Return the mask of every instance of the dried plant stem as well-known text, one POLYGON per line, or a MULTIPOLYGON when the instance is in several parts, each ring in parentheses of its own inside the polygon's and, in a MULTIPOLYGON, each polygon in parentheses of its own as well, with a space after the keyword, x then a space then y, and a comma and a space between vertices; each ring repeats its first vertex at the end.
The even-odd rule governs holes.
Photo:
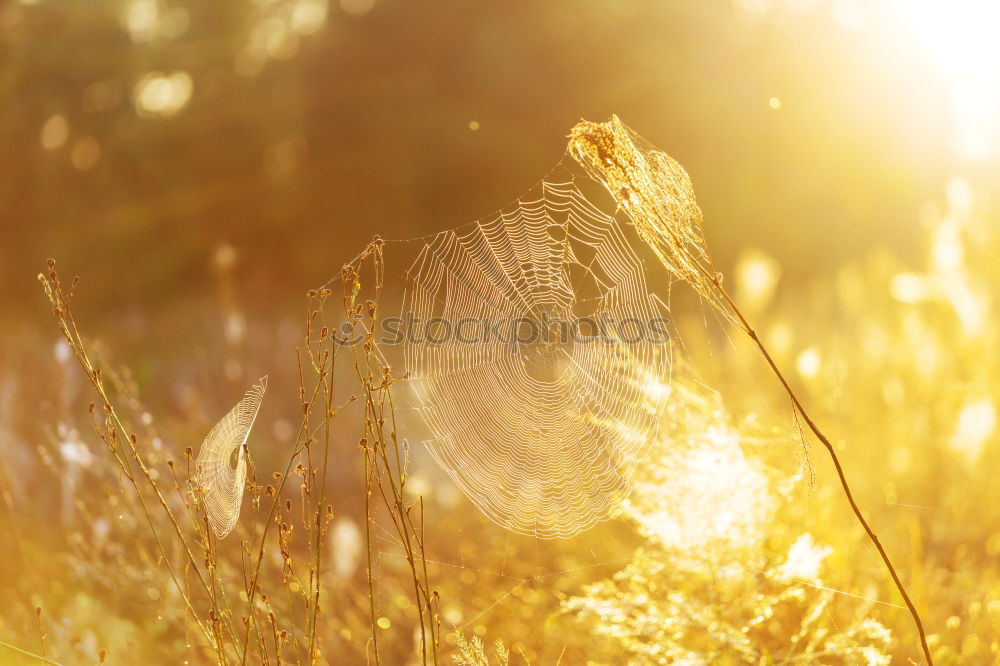
MULTIPOLYGON (((405 537, 404 546, 413 581, 420 619, 420 625, 424 664, 427 664, 427 637, 423 617, 426 608, 430 637, 431 656, 434 664, 438 661, 433 608, 432 594, 427 588, 427 569, 423 538, 423 496, 420 497, 421 517, 420 530, 413 524, 410 507, 404 506, 402 495, 405 482, 405 472, 402 468, 396 424, 395 408, 391 392, 387 384, 380 390, 382 394, 379 406, 379 420, 384 420, 386 398, 389 403, 391 426, 390 437, 393 442, 396 470, 400 483, 397 489, 393 476, 387 475, 398 515, 401 524, 396 527, 400 535, 405 537), (421 571, 418 571, 412 539, 420 550, 422 567, 423 585, 421 581, 421 571)), ((384 466, 389 469, 390 463, 383 446, 380 450, 384 466)))
MULTIPOLYGON (((210 587, 209 594, 211 603, 210 618, 213 631, 219 646, 224 645, 224 637, 220 621, 222 616, 218 599, 217 587, 220 587, 216 574, 216 555, 213 547, 212 536, 207 515, 203 522, 205 538, 204 546, 206 567, 208 571, 210 587)), ((226 666, 227 662, 224 650, 220 649, 217 654, 219 664, 226 666)))
POLYGON ((331 430, 331 423, 334 412, 333 400, 334 396, 334 374, 336 367, 336 353, 330 356, 330 366, 326 374, 326 380, 324 387, 326 394, 326 400, 323 425, 324 441, 322 471, 314 518, 316 536, 313 569, 311 574, 312 582, 312 600, 309 633, 309 663, 313 664, 316 647, 316 625, 319 612, 321 585, 321 555, 324 532, 324 515, 323 508, 327 478, 331 430))
POLYGON ((46 637, 42 620, 42 609, 40 606, 35 608, 36 624, 41 646, 42 656, 47 659, 47 652, 45 639, 46 637))
MULTIPOLYGON (((402 536, 413 581, 421 632, 421 649, 424 664, 428 663, 428 652, 432 663, 437 664, 439 660, 438 648, 440 619, 435 615, 434 600, 438 598, 438 592, 430 590, 423 530, 424 526, 423 497, 419 497, 420 505, 420 523, 419 530, 413 521, 412 514, 413 503, 405 506, 402 499, 403 483, 397 489, 389 476, 399 520, 397 532, 402 536), (417 561, 418 556, 420 561, 419 568, 417 561), (425 626, 424 613, 427 617, 425 626), (414 550, 414 542, 418 551, 414 550)), ((398 461, 398 442, 393 428, 392 437, 398 461)))
POLYGON ((929 666, 933 664, 923 625, 917 609, 911 600, 888 554, 861 511, 853 496, 838 456, 831 442, 806 411, 799 399, 756 332, 742 312, 723 287, 717 274, 711 277, 714 287, 736 317, 745 332, 755 344, 788 395, 794 406, 814 435, 819 439, 830 455, 843 490, 855 516, 878 551, 909 611, 917 628, 924 656, 929 666))
MULTIPOLYGON (((255 617, 254 602, 258 587, 259 574, 263 560, 267 534, 271 525, 275 520, 275 516, 280 500, 281 491, 290 474, 296 459, 303 448, 298 446, 290 456, 273 495, 270 509, 266 520, 263 525, 263 529, 247 594, 247 624, 244 635, 241 665, 245 665, 251 629, 255 617)), ((314 402, 321 386, 322 380, 316 383, 310 402, 306 403, 305 414, 302 419, 296 440, 300 440, 306 431, 309 410, 314 402)))
MULTIPOLYGON (((187 607, 195 623, 214 649, 221 650, 222 646, 216 642, 212 634, 201 621, 184 587, 178 580, 147 506, 133 472, 126 453, 119 454, 118 448, 102 432, 91 409, 95 429, 106 445, 112 452, 122 472, 131 484, 150 529, 154 540, 161 555, 163 562, 174 585, 187 607)), ((97 390, 105 401, 106 410, 117 424, 118 428, 124 428, 107 401, 102 387, 97 390)), ((189 559, 189 565, 196 573, 203 586, 208 590, 206 583, 194 561, 193 556, 188 549, 189 559)), ((147 478, 153 483, 151 479, 147 473, 147 478)))
POLYGON ((422 664, 439 663, 438 638, 433 601, 439 595, 429 589, 426 560, 424 549, 422 500, 420 530, 414 523, 411 511, 414 504, 407 505, 403 494, 406 481, 404 458, 397 435, 396 417, 391 386, 405 378, 392 378, 389 366, 379 352, 371 333, 376 327, 383 272, 382 241, 376 237, 355 262, 343 269, 343 300, 345 313, 349 319, 365 329, 364 344, 353 346, 355 371, 364 391, 364 437, 361 442, 365 460, 366 547, 370 618, 376 665, 380 663, 372 552, 372 516, 371 494, 377 489, 402 546, 410 571, 420 627, 422 664), (374 299, 363 304, 357 303, 357 296, 361 286, 358 275, 361 264, 370 259, 374 274, 374 299))
POLYGON ((225 649, 200 620, 184 588, 176 576, 169 556, 157 530, 145 498, 138 483, 131 460, 135 462, 159 501, 187 557, 190 568, 194 570, 205 592, 210 593, 210 588, 197 564, 191 548, 166 500, 139 454, 135 436, 128 437, 128 432, 113 406, 103 381, 101 371, 92 363, 76 324, 70 305, 74 288, 65 293, 55 267, 55 260, 48 260, 49 273, 38 276, 52 307, 61 331, 81 367, 103 403, 107 419, 107 437, 98 425, 92 407, 91 411, 95 427, 104 443, 111 451, 122 472, 131 484, 150 529, 158 550, 174 585, 187 606, 196 624, 213 649, 220 653, 225 649), (118 432, 123 437, 127 451, 119 449, 118 432))
POLYGON ((370 527, 372 518, 371 509, 371 495, 372 491, 371 476, 374 472, 374 467, 369 459, 369 453, 366 447, 364 454, 365 493, 366 541, 366 567, 368 590, 370 618, 372 634, 372 642, 375 661, 376 666, 380 665, 378 646, 374 586, 372 550, 372 536, 370 527))
POLYGON ((702 214, 697 205, 690 177, 678 163, 663 152, 643 146, 641 139, 614 116, 606 123, 579 122, 570 132, 569 154, 590 174, 607 188, 621 210, 626 212, 640 236, 651 248, 671 275, 688 283, 723 315, 739 326, 754 342, 792 401, 794 407, 830 454, 843 489, 855 515, 882 558, 917 627, 925 658, 929 666, 933 664, 921 619, 886 552, 855 501, 834 448, 809 415, 749 322, 723 287, 720 274, 716 272, 702 230, 702 214))
MULTIPOLYGON (((284 472, 279 475, 255 557, 251 560, 248 547, 248 564, 252 569, 247 585, 247 623, 243 639, 244 650, 241 664, 245 664, 251 632, 256 626, 256 616, 254 603, 259 587, 259 579, 267 538, 271 525, 280 521, 279 508, 282 491, 300 455, 305 451, 307 458, 306 479, 311 485, 316 476, 312 465, 310 445, 322 429, 329 435, 331 420, 356 399, 353 395, 341 405, 333 408, 332 397, 333 369, 339 347, 334 346, 334 353, 313 351, 312 322, 319 313, 319 309, 311 309, 307 316, 306 344, 309 355, 310 364, 316 374, 316 382, 307 401, 300 349, 295 349, 299 374, 299 397, 303 405, 303 415, 294 441, 298 443, 289 456, 284 472), (328 395, 325 403, 323 424, 314 429, 309 429, 309 418, 317 404, 321 389, 328 395)), ((322 529, 322 518, 317 518, 318 522, 304 519, 310 539, 309 547, 313 560, 311 564, 311 586, 301 586, 309 594, 309 664, 315 663, 316 623, 318 600, 320 565, 319 540, 322 529), (314 522, 318 527, 316 544, 312 543, 313 533, 310 526, 314 522)), ((322 491, 316 511, 321 514, 322 491)), ((326 477, 325 472, 320 481, 321 487, 325 487, 326 477)), ((324 455, 326 459, 327 445, 324 455)))
MULTIPOLYGON (((737 324, 754 343, 791 400, 795 409, 802 417, 811 431, 820 441, 829 453, 837 473, 841 486, 855 516, 881 557, 917 628, 922 650, 928 666, 933 666, 933 660, 930 653, 923 624, 916 608, 909 596, 888 554, 866 519, 854 498, 838 455, 829 439, 806 411, 803 405, 749 321, 722 285, 721 275, 703 264, 701 258, 695 256, 674 237, 675 248, 688 257, 692 264, 711 286, 734 317, 737 324)), ((711 258, 706 249, 706 257, 711 267, 711 258)), ((663 227, 672 231, 671 225, 665 223, 663 227)))
POLYGON ((728 309, 738 325, 754 343, 791 400, 795 409, 802 417, 811 431, 820 441, 829 453, 837 473, 842 488, 856 518, 879 553, 917 628, 922 650, 928 666, 933 666, 933 660, 930 654, 922 621, 885 549, 865 518, 853 496, 838 456, 832 444, 808 413, 749 321, 722 285, 721 275, 711 269, 711 258, 706 249, 706 258, 710 267, 705 266, 702 258, 693 255, 674 231, 670 223, 662 223, 660 227, 667 230, 673 248, 688 259, 691 265, 708 283, 728 309))
POLYGON ((15 646, 4 641, 0 641, 0 646, 27 658, 33 659, 42 663, 54 666, 63 666, 58 662, 54 661, 46 657, 15 646))

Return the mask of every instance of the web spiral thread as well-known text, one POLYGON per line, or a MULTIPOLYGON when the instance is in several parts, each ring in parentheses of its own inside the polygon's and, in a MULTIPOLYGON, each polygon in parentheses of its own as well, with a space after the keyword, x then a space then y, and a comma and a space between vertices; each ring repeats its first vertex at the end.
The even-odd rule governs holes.
POLYGON ((422 417, 433 435, 427 448, 463 491, 490 519, 513 531, 542 538, 569 538, 608 517, 627 491, 629 480, 657 427, 662 402, 651 398, 650 384, 663 387, 670 382, 670 342, 646 335, 637 341, 618 326, 624 321, 665 321, 666 306, 646 288, 642 261, 633 251, 618 221, 592 204, 572 181, 541 184, 538 196, 475 224, 441 233, 426 241, 407 274, 404 308, 416 321, 435 322, 453 332, 445 339, 431 331, 405 346, 406 364, 422 417), (511 334, 467 342, 471 334, 510 327, 512 322, 538 322, 541 329, 555 320, 564 328, 533 340, 511 334), (598 337, 595 320, 607 325, 598 337))

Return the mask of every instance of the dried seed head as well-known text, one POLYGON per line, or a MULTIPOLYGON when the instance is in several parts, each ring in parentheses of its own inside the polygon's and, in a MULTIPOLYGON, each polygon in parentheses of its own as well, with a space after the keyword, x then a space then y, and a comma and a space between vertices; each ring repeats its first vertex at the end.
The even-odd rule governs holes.
POLYGON ((570 131, 568 151, 595 180, 604 185, 621 209, 627 213, 638 233, 653 250, 670 273, 687 282, 721 312, 732 319, 732 314, 716 288, 714 270, 702 230, 702 214, 697 204, 691 179, 681 165, 668 155, 649 146, 614 115, 609 121, 602 123, 581 121, 570 131))

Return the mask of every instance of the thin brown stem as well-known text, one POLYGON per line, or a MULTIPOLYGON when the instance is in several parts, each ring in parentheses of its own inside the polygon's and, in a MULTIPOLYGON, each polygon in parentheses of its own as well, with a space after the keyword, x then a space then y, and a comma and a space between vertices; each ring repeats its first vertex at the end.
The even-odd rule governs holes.
POLYGON ((916 625, 925 659, 929 666, 933 664, 923 625, 917 609, 911 600, 887 552, 864 516, 853 496, 838 456, 831 442, 806 411, 801 402, 752 326, 721 284, 718 276, 712 275, 712 282, 715 288, 736 317, 746 333, 755 344, 788 395, 794 406, 814 435, 819 439, 830 455, 843 490, 855 516, 878 551, 916 625))
POLYGON ((830 454, 844 492, 857 519, 878 551, 917 627, 924 656, 929 666, 933 664, 921 619, 886 552, 855 501, 835 449, 809 415, 749 322, 723 287, 720 275, 715 270, 700 228, 701 221, 687 175, 679 166, 666 175, 674 188, 680 181, 682 194, 689 197, 696 217, 693 222, 688 218, 693 212, 689 209, 681 212, 684 220, 676 219, 673 210, 667 212, 669 202, 660 201, 661 191, 649 184, 659 176, 654 167, 648 167, 642 153, 614 116, 609 124, 598 124, 583 122, 571 132, 570 153, 586 170, 597 174, 596 179, 607 187, 621 209, 626 211, 641 235, 668 270, 691 285, 717 307, 719 312, 740 326, 754 342, 792 401, 795 408, 830 454))
POLYGON ((332 354, 325 388, 327 397, 324 413, 324 449, 321 476, 316 503, 315 520, 316 538, 313 569, 313 604, 311 609, 311 615, 309 633, 310 637, 309 652, 309 664, 314 664, 316 639, 316 625, 319 613, 321 585, 321 554, 324 531, 323 522, 323 508, 327 478, 331 431, 331 420, 334 414, 333 400, 334 396, 334 374, 336 367, 336 354, 332 354))
POLYGON ((145 498, 141 490, 132 467, 132 458, 156 495, 188 558, 188 564, 195 572, 204 589, 208 592, 208 586, 196 562, 187 540, 159 488, 140 457, 135 438, 127 436, 127 431, 112 404, 103 382, 100 369, 95 367, 88 354, 69 304, 74 292, 64 292, 53 260, 48 261, 49 274, 39 274, 39 278, 49 300, 61 331, 78 362, 105 406, 107 439, 94 418, 94 426, 101 438, 111 451, 125 476, 129 480, 172 581, 187 605, 196 623, 212 647, 220 652, 224 647, 216 643, 211 634, 201 623, 191 602, 174 573, 170 558, 160 538, 145 498), (126 449, 120 450, 116 445, 118 432, 122 435, 126 449))
POLYGON ((45 641, 46 637, 42 620, 42 609, 39 605, 35 610, 37 631, 38 630, 41 647, 42 656, 47 659, 46 641, 45 641))
MULTIPOLYGON (((243 655, 241 661, 241 666, 245 664, 251 629, 251 625, 254 621, 254 601, 258 586, 258 581, 265 550, 266 539, 270 526, 275 519, 275 513, 280 501, 281 491, 292 469, 294 462, 300 451, 296 449, 289 458, 284 471, 281 476, 272 499, 272 503, 266 520, 263 525, 263 529, 251 579, 247 597, 248 618, 243 641, 243 655)), ((302 437, 307 425, 308 409, 307 409, 300 426, 296 441, 302 437)), ((314 402, 321 383, 317 383, 308 406, 314 402)))

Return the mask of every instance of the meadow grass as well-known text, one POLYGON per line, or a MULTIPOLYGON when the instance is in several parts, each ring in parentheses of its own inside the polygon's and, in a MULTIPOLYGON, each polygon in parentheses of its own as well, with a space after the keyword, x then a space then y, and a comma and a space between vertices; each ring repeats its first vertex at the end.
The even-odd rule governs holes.
MULTIPOLYGON (((987 297, 996 281, 995 238, 987 225, 959 202, 930 223, 927 265, 909 266, 882 251, 859 260, 811 291, 791 292, 754 312, 761 323, 745 341, 719 346, 698 315, 678 321, 692 367, 677 370, 665 429, 617 522, 592 539, 584 534, 567 549, 541 542, 514 548, 468 505, 459 511, 422 486, 399 440, 392 389, 399 383, 370 341, 349 349, 337 344, 341 321, 372 331, 377 321, 384 265, 376 242, 332 286, 307 294, 305 327, 289 369, 300 419, 276 463, 250 438, 246 507, 233 535, 218 540, 206 519, 193 447, 213 421, 193 410, 176 420, 181 437, 163 436, 132 375, 101 342, 81 336, 72 308, 77 283, 65 286, 51 263, 41 278, 65 343, 25 349, 16 376, 44 378, 14 395, 37 400, 43 411, 11 419, 8 394, 0 396, 6 420, 42 443, 15 449, 0 481, 4 511, 5 613, 1 647, 14 663, 136 663, 188 659, 193 663, 617 663, 856 663, 877 664, 908 657, 921 636, 898 618, 907 611, 866 561, 870 532, 853 527, 835 502, 842 478, 818 478, 814 489, 788 468, 797 433, 779 406, 792 390, 858 440, 857 446, 827 439, 828 450, 856 473, 860 504, 870 507, 888 549, 906 553, 913 605, 928 616, 927 648, 938 664, 987 663, 1000 655, 994 637, 1000 625, 994 463, 997 330, 987 297), (356 460, 362 566, 343 565, 350 533, 335 507, 348 490, 332 484, 331 461, 356 460), (736 369, 759 349, 798 374, 769 391, 736 369), (624 561, 579 557, 599 548, 612 532, 629 554, 624 561), (86 428, 75 427, 90 394, 96 396, 86 428), (443 566, 460 541, 462 567, 443 566), (345 452, 344 433, 358 434, 345 452), (261 473, 263 463, 282 471, 261 473)), ((194 399, 218 418, 236 396, 206 392, 194 399)), ((733 331, 747 333, 747 317, 725 318, 733 331)))

